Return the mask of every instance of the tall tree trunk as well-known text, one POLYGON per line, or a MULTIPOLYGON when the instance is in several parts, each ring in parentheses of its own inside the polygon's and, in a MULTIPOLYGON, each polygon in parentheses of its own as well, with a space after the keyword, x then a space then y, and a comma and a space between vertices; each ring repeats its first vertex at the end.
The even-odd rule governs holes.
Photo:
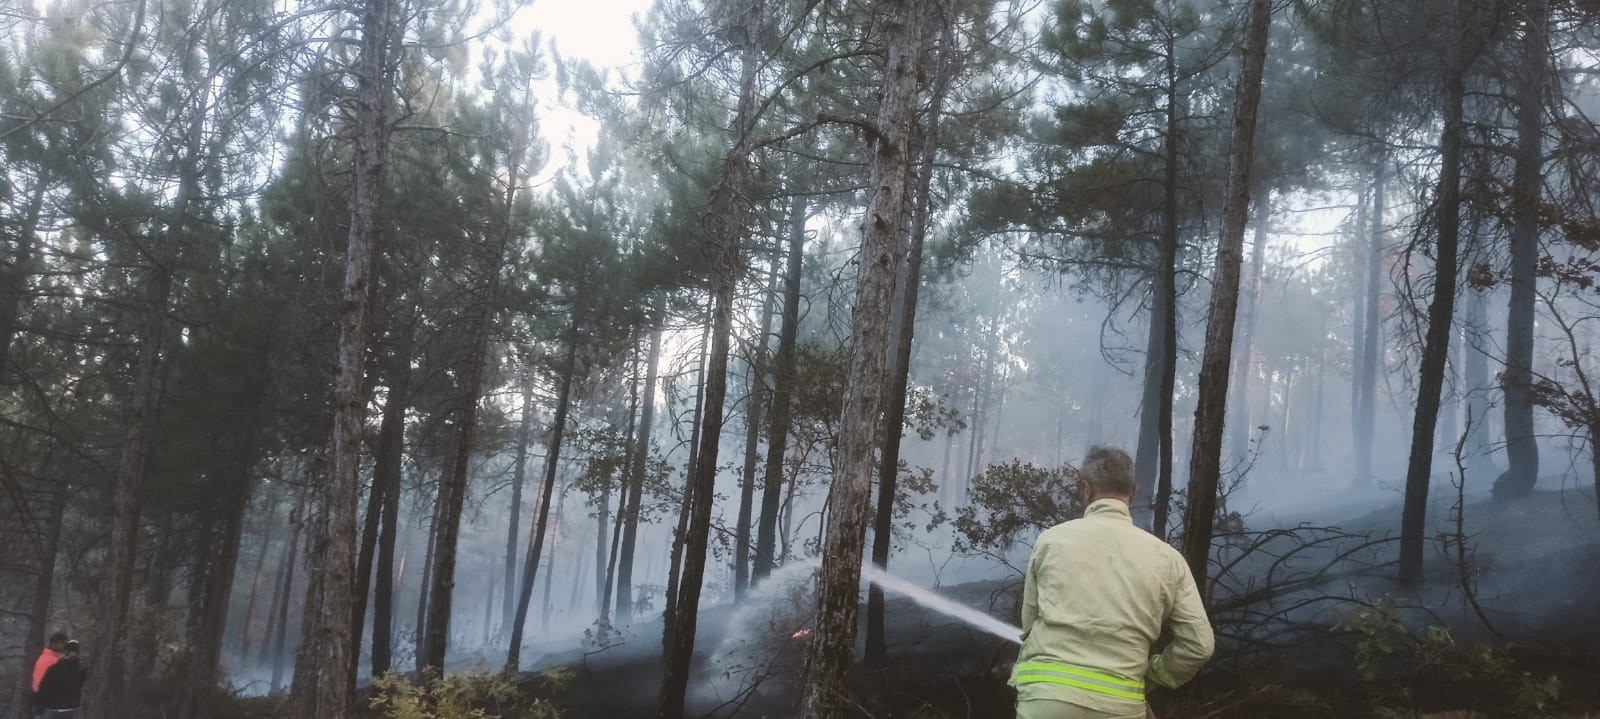
MULTIPOLYGON (((270 631, 270 643, 264 642, 263 659, 270 658, 272 665, 271 688, 273 694, 282 691, 286 667, 289 608, 293 595, 293 583, 296 566, 298 562, 300 540, 305 519, 300 516, 291 516, 292 529, 289 543, 282 560, 280 590, 274 620, 275 631, 270 631), (266 650, 270 645, 270 653, 266 650)), ((299 515, 298 507, 292 514, 299 515)))
MULTIPOLYGON (((276 497, 269 502, 260 550, 253 565, 247 601, 240 624, 234 654, 242 660, 250 655, 253 648, 251 639, 258 599, 261 598, 261 580, 277 527, 276 497)), ((269 605, 268 612, 273 609, 269 605)))
POLYGON ((768 338, 771 332, 773 294, 776 290, 781 257, 775 252, 763 294, 759 331, 748 368, 748 397, 745 430, 744 460, 741 477, 740 500, 735 533, 734 575, 736 600, 743 598, 750 582, 751 530, 757 466, 759 459, 759 437, 764 407, 764 396, 767 390, 766 382, 768 338))
POLYGON ((356 514, 362 433, 366 412, 363 386, 371 278, 388 172, 391 91, 395 50, 404 19, 392 0, 366 0, 362 6, 360 51, 356 69, 356 144, 345 273, 339 319, 339 335, 334 386, 334 411, 331 466, 320 489, 321 529, 314 536, 318 561, 312 567, 318 578, 310 583, 322 595, 307 604, 317 611, 307 618, 299 660, 308 664, 297 668, 290 714, 330 719, 345 719, 353 710, 353 688, 346 677, 354 664, 351 621, 357 545, 356 514))
POLYGON ((789 248, 785 273, 784 300, 779 338, 774 360, 772 407, 762 491, 762 499, 753 566, 753 579, 758 582, 768 576, 774 567, 774 555, 784 476, 784 463, 792 421, 792 408, 795 386, 795 346, 797 340, 807 213, 806 198, 798 195, 791 198, 788 216, 789 248))
POLYGON ((1179 243, 1178 217, 1180 120, 1182 110, 1176 54, 1176 39, 1169 36, 1165 43, 1166 98, 1164 111, 1165 129, 1163 140, 1163 219, 1159 250, 1152 278, 1152 303, 1138 441, 1135 466, 1137 492, 1149 505, 1137 502, 1134 510, 1141 515, 1149 506, 1151 530, 1158 536, 1165 536, 1172 489, 1173 401, 1177 361, 1177 299, 1176 278, 1179 243))
POLYGON ((1271 192, 1258 190, 1256 200, 1257 204, 1249 274, 1245 281, 1245 290, 1239 319, 1241 338, 1239 344, 1242 353, 1234 365, 1233 393, 1235 400, 1233 405, 1231 461, 1236 464, 1245 463, 1250 453, 1249 443, 1254 426, 1248 409, 1250 383, 1256 372, 1255 335, 1264 282, 1264 264, 1271 212, 1271 192))
POLYGON ((270 339, 255 351, 260 363, 255 369, 255 382, 246 398, 240 444, 231 458, 232 465, 225 485, 217 489, 219 515, 196 570, 197 576, 191 576, 191 598, 187 626, 188 642, 192 652, 179 717, 201 717, 208 696, 218 691, 221 677, 222 642, 226 634, 228 613, 240 551, 243 528, 252 493, 252 470, 259 452, 259 435, 269 389, 268 384, 272 343, 270 339))
MULTIPOLYGON (((879 471, 879 486, 873 530, 872 563, 880 569, 886 569, 893 545, 893 512, 897 486, 903 430, 926 237, 931 213, 931 187, 940 141, 941 116, 952 72, 953 30, 950 22, 934 20, 935 10, 929 17, 939 25, 938 71, 935 76, 925 126, 921 132, 918 164, 915 169, 916 195, 912 204, 909 246, 904 263, 893 335, 894 354, 888 363, 888 393, 884 399, 886 416, 883 421, 883 447, 879 471)), ((880 667, 887 663, 888 655, 885 631, 883 589, 874 583, 869 589, 864 662, 870 667, 880 667)))
POLYGON ((629 500, 629 485, 626 468, 619 482, 620 492, 617 504, 617 511, 611 526, 611 538, 602 588, 603 593, 597 605, 598 615, 607 618, 611 616, 610 612, 619 551, 626 510, 629 500))
POLYGON ((1504 421, 1508 469, 1493 485, 1496 498, 1518 498, 1531 493, 1538 479, 1539 457, 1533 417, 1532 369, 1538 258, 1540 237, 1539 218, 1542 191, 1543 103, 1547 71, 1548 0, 1524 0, 1525 21, 1521 46, 1521 65, 1515 85, 1517 138, 1512 193, 1513 222, 1510 252, 1510 299, 1507 318, 1506 368, 1502 377, 1505 404, 1504 421))
POLYGON ((625 513, 625 521, 617 577, 617 597, 615 615, 619 624, 629 622, 633 613, 633 568, 644 484, 650 455, 652 429, 654 422, 654 405, 658 382, 662 335, 662 328, 658 324, 652 330, 649 345, 644 395, 641 399, 640 425, 629 476, 629 500, 625 513))
POLYGON ((698 606, 706 567, 718 452, 723 424, 734 292, 743 267, 742 245, 752 209, 752 198, 746 195, 754 180, 751 156, 756 117, 756 87, 761 61, 761 23, 765 0, 750 0, 744 11, 740 86, 735 116, 733 143, 700 222, 710 231, 707 247, 712 303, 712 328, 699 441, 700 445, 691 488, 689 523, 683 541, 683 561, 664 666, 659 715, 663 719, 682 718, 698 622, 698 606))
POLYGON ((413 627, 415 631, 413 657, 415 661, 415 671, 420 673, 423 668, 422 663, 426 650, 428 628, 427 623, 427 610, 430 600, 434 570, 434 562, 438 535, 436 528, 440 520, 440 514, 443 510, 443 505, 436 491, 435 499, 428 526, 423 563, 419 577, 418 588, 418 596, 413 627))
POLYGON ((1380 308, 1383 256, 1386 250, 1385 197, 1387 158, 1380 158, 1376 164, 1373 176, 1373 198, 1370 213, 1370 241, 1367 257, 1367 290, 1363 306, 1364 312, 1361 347, 1362 352, 1357 368, 1357 404, 1353 422, 1356 462, 1354 486, 1364 488, 1373 485, 1373 444, 1376 420, 1376 394, 1381 354, 1381 325, 1380 308))
POLYGON ((1255 133, 1272 10, 1271 0, 1250 0, 1241 73, 1238 86, 1226 185, 1222 232, 1216 258, 1194 424, 1194 439, 1190 458, 1189 501, 1183 541, 1184 554, 1197 582, 1206 592, 1211 541, 1219 485, 1221 445, 1225 421, 1231 351, 1239 285, 1243 237, 1248 216, 1255 133))
POLYGON ((856 619, 871 479, 875 471, 874 452, 881 431, 885 383, 891 363, 887 342, 896 278, 907 245, 903 219, 907 197, 912 131, 916 113, 923 48, 934 3, 927 0, 889 0, 883 3, 886 61, 877 126, 879 133, 871 156, 869 185, 871 196, 863 224, 858 285, 852 323, 852 353, 843 396, 836 466, 828 497, 829 509, 818 592, 817 628, 808 650, 802 714, 823 719, 843 717, 849 704, 846 679, 851 665, 857 626, 856 619))
MULTIPOLYGON (((1467 454, 1467 468, 1471 476, 1483 478, 1495 475, 1488 430, 1490 406, 1488 394, 1490 389, 1489 358, 1485 350, 1489 336, 1487 310, 1487 299, 1484 291, 1469 286, 1465 293, 1465 316, 1462 326, 1465 348, 1463 355, 1464 372, 1463 381, 1467 409, 1471 422, 1468 441, 1464 449, 1467 454)), ((1474 231, 1478 221, 1474 218, 1474 231)))
POLYGON ((92 719, 111 719, 125 702, 129 654, 128 615, 132 596, 140 514, 142 509, 146 468, 154 432, 160 396, 168 308, 180 244, 185 236, 189 209, 199 193, 200 150, 204 145, 205 111, 197 110, 187 129, 186 147, 180 151, 179 188, 163 230, 153 239, 139 322, 139 350, 127 412, 119 465, 112 482, 112 514, 106 564, 109 577, 101 603, 102 667, 86 701, 86 716, 92 719))
MULTIPOLYGON (((512 235, 511 215, 520 178, 520 164, 514 160, 509 163, 499 235, 483 267, 486 285, 472 321, 458 424, 448 481, 441 481, 440 500, 445 505, 437 531, 433 579, 428 610, 428 640, 423 672, 431 668, 442 675, 449 641, 461 517, 468 486, 468 477, 492 326, 499 300, 502 266, 512 235)), ((513 158, 521 156, 519 148, 512 153, 513 158)))
POLYGON ((570 407, 572 388, 577 367, 578 329, 575 321, 567 330, 567 352, 562 370, 562 375, 546 461, 544 482, 537 517, 530 530, 529 547, 520 584, 517 608, 511 627, 505 671, 513 673, 520 671, 520 655, 525 625, 538 566, 541 556, 566 422, 570 407))
POLYGON ((1437 236, 1433 287, 1428 316, 1428 324, 1419 372, 1419 381, 1402 515, 1400 555, 1400 578, 1407 586, 1420 586, 1423 575, 1424 533, 1436 428, 1449 349, 1452 342, 1461 202, 1460 189, 1461 159, 1464 129, 1463 112, 1465 57, 1462 41, 1464 14, 1459 0, 1451 6, 1450 41, 1444 86, 1443 127, 1440 142, 1441 164, 1435 203, 1437 236))
MULTIPOLYGON (((512 499, 506 545, 503 588, 503 601, 502 632, 508 630, 514 619, 515 590, 517 575, 516 561, 519 557, 520 520, 523 509, 523 493, 534 415, 533 386, 531 373, 524 369, 521 383, 522 397, 521 414, 518 429, 512 484, 512 499)), ((573 578, 574 584, 580 580, 576 574, 573 578)))
MULTIPOLYGON (((406 317, 400 340, 388 356, 388 391, 380 427, 374 467, 374 494, 381 499, 379 537, 376 555, 373 600, 373 630, 371 659, 372 677, 381 676, 392 668, 392 655, 395 579, 395 555, 404 451, 405 415, 410 393, 411 375, 411 354, 416 322, 416 308, 412 307, 406 317)), ((356 626, 358 641, 361 623, 358 619, 356 626)), ((365 600, 364 590, 358 598, 358 602, 365 600)))
POLYGON ((673 632, 675 628, 673 617, 676 610, 683 555, 693 503, 693 490, 699 462, 700 438, 706 386, 706 367, 709 356, 712 324, 709 314, 704 326, 700 343, 700 353, 696 367, 697 381, 690 442, 690 448, 676 526, 673 537, 663 619, 663 657, 671 651, 673 632))

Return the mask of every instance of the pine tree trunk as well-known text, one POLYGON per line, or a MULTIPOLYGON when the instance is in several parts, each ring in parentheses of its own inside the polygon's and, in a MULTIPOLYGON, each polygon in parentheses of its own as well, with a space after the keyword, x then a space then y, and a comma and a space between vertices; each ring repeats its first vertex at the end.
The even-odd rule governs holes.
POLYGON ((413 656, 414 662, 414 670, 420 674, 424 668, 423 663, 426 651, 428 629, 427 622, 427 610, 430 600, 434 570, 434 563, 438 534, 436 530, 444 506, 437 491, 427 531, 424 555, 424 560, 419 577, 418 588, 418 595, 413 626, 415 631, 413 656))
POLYGON ((764 397, 767 391, 766 382, 768 338, 771 332, 772 298, 776 288, 781 258, 775 252, 763 294, 759 332, 748 368, 748 385, 749 391, 745 427, 746 432, 739 507, 736 523, 734 568, 735 600, 742 599, 750 582, 751 544, 751 532, 756 472, 759 459, 759 437, 764 407, 764 397))
POLYGON ((1367 256, 1367 290, 1363 305, 1364 315, 1361 346, 1362 352, 1357 368, 1357 406, 1353 421, 1356 463, 1354 485, 1361 488, 1370 487, 1374 483, 1373 464, 1373 444, 1376 420, 1376 393, 1381 353, 1380 337, 1381 329, 1380 307, 1383 257, 1386 250, 1385 199, 1387 159, 1380 158, 1376 164, 1373 177, 1373 198, 1370 213, 1370 243, 1367 256))
POLYGON ((1152 311, 1146 357, 1145 387, 1135 468, 1137 493, 1150 503, 1150 527, 1157 536, 1165 536, 1172 490, 1173 406, 1177 361, 1177 298, 1176 279, 1179 244, 1178 226, 1179 138, 1182 106, 1179 94, 1175 39, 1169 37, 1165 45, 1166 101, 1164 111, 1166 127, 1163 142, 1163 219, 1161 241, 1152 284, 1152 311))
MULTIPOLYGON (((381 498, 379 535, 376 555, 373 599, 373 630, 371 659, 372 677, 381 676, 392 668, 392 655, 395 579, 395 552, 397 539, 399 504, 404 454, 405 413, 410 395, 412 346, 417 313, 413 307, 406 317, 400 340, 387 359, 388 391, 380 427, 374 467, 374 494, 381 498)), ((357 631, 358 647, 361 622, 357 621, 357 631)), ((364 592, 358 601, 365 600, 364 592)))
POLYGON ((889 0, 884 3, 884 34, 887 54, 877 126, 879 131, 870 162, 870 199, 863 224, 859 281, 853 313, 850 362, 844 391, 835 471, 828 498, 829 508, 818 591, 817 627, 807 653, 807 675, 802 701, 802 714, 820 719, 843 717, 850 705, 846 680, 852 663, 870 485, 875 470, 874 449, 883 427, 884 389, 891 361, 886 347, 897 273, 907 245, 902 218, 905 210, 912 129, 918 107, 918 83, 929 16, 935 4, 926 0, 889 0))
POLYGON ((692 415, 692 425, 689 454, 676 527, 673 536, 663 619, 663 657, 671 651, 673 633, 675 626, 673 618, 676 609, 683 554, 693 502, 693 489, 697 471, 705 393, 706 367, 709 355, 712 324, 708 314, 700 342, 700 354, 697 364, 696 400, 692 415))
POLYGON ((794 393, 795 352, 798 330, 807 213, 805 197, 798 196, 791 198, 788 217, 789 249, 785 273, 784 300, 779 338, 774 358, 772 407, 762 491, 762 498, 752 573, 753 579, 758 582, 768 576, 774 568, 774 554, 783 485, 784 463, 792 421, 792 409, 794 393))
MULTIPOLYGON (((1470 476, 1481 478, 1496 476, 1488 438, 1490 377, 1488 370, 1489 358, 1485 351, 1489 337, 1487 311, 1487 299, 1484 291, 1469 286, 1465 293, 1463 332, 1466 347, 1463 357, 1463 383, 1471 425, 1468 429, 1469 437, 1464 450, 1467 454, 1467 468, 1470 476)), ((1476 230, 1477 221, 1475 217, 1473 237, 1478 237, 1476 230)))
POLYGON ((330 470, 320 488, 321 528, 314 536, 316 548, 311 589, 322 595, 306 603, 317 611, 307 619, 300 659, 306 666, 298 667, 289 713, 323 719, 346 719, 354 709, 353 688, 345 678, 354 664, 351 621, 357 545, 356 513, 365 407, 363 384, 372 270, 388 174, 390 111, 394 56, 403 19, 391 0, 366 0, 362 7, 360 51, 355 76, 357 81, 354 182, 350 198, 350 223, 339 325, 339 335, 334 386, 334 422, 330 470))
POLYGON ((253 386, 242 410, 244 423, 240 430, 241 444, 232 460, 231 475, 219 489, 218 518, 194 571, 199 575, 190 577, 191 599, 186 630, 191 651, 191 660, 185 682, 185 694, 179 716, 185 719, 204 715, 206 698, 221 689, 221 657, 246 514, 252 494, 252 471, 259 451, 259 434, 269 389, 268 382, 272 342, 267 341, 255 352, 261 363, 254 369, 257 383, 253 386))
POLYGON ((665 657, 659 714, 662 719, 682 718, 696 635, 700 596, 707 562, 718 453, 723 425, 734 295, 738 279, 743 273, 743 243, 752 210, 752 198, 745 194, 755 179, 750 156, 756 117, 756 83, 761 59, 760 34, 764 0, 751 0, 744 10, 740 86, 735 116, 733 144, 700 222, 708 230, 707 251, 712 302, 712 326, 699 439, 700 447, 694 469, 687 532, 683 538, 683 559, 665 657))
POLYGON ((1225 423, 1231 350, 1238 297, 1243 237, 1248 217, 1255 132, 1272 10, 1271 0, 1250 0, 1243 60, 1237 92, 1236 111, 1233 122, 1222 230, 1213 275, 1204 354, 1202 358, 1190 464, 1189 492, 1182 549, 1195 578, 1206 594, 1212 532, 1218 496, 1222 439, 1225 423))
POLYGON ((633 615, 633 569, 643 491, 650 453, 652 429, 654 422, 654 405, 658 382, 662 335, 662 329, 657 325, 651 332, 647 361, 645 389, 641 402, 640 425, 630 473, 629 501, 625 513, 626 520, 621 541, 621 550, 617 576, 617 597, 615 613, 618 623, 627 623, 633 615))
POLYGON ((1244 282, 1245 289, 1239 319, 1241 326, 1239 347, 1242 353, 1234 364, 1233 396, 1234 416, 1230 422, 1232 439, 1231 462, 1238 464, 1246 461, 1250 453, 1249 443, 1254 427, 1249 411, 1250 383, 1256 373, 1255 335, 1264 282, 1264 263, 1271 212, 1271 191, 1258 191, 1256 199, 1257 204, 1249 273, 1244 282))
MULTIPOLYGON (((900 302, 893 321, 893 355, 889 361, 887 394, 884 399, 886 416, 883 421, 883 447, 879 470, 879 487, 873 528, 872 563, 880 569, 886 570, 893 545, 893 512, 898 480, 904 421, 922 273, 924 249, 931 211, 931 186, 939 147, 941 116, 952 72, 953 33, 950 23, 941 23, 937 60, 939 67, 933 86, 926 124, 921 133, 918 164, 914 171, 916 196, 911 204, 910 244, 906 256, 899 295, 900 302)), ((885 630, 883 589, 874 583, 869 589, 864 663, 869 667, 881 667, 887 663, 888 655, 885 630)))
MULTIPOLYGON (((503 583, 502 618, 502 633, 508 630, 514 618, 515 588, 518 577, 516 562, 519 557, 518 542, 520 535, 520 521, 523 508, 523 494, 533 422, 534 402, 531 374, 524 370, 521 389, 522 395, 521 414, 518 429, 512 484, 512 499, 506 543, 503 583)), ((577 584, 579 577, 574 575, 573 581, 577 584)))
POLYGON ((1504 421, 1508 467, 1503 476, 1494 483, 1494 496, 1502 500, 1530 495, 1538 479, 1539 457, 1533 417, 1532 372, 1538 259, 1540 252, 1539 218, 1542 192, 1543 100, 1546 85, 1547 39, 1549 20, 1548 0, 1523 0, 1526 18, 1521 46, 1521 64, 1515 83, 1517 141, 1513 156, 1515 167, 1511 191, 1513 220, 1510 245, 1510 299, 1507 318, 1506 366, 1502 379, 1505 406, 1504 421))
POLYGON ((577 368, 578 332, 576 325, 570 325, 566 334, 567 349, 546 460, 544 481, 537 518, 530 529, 529 547, 520 584, 517 608, 511 627, 505 671, 512 673, 520 672, 520 656, 525 626, 538 566, 540 562, 566 422, 570 408, 572 389, 577 368))
POLYGON ((1450 41, 1444 86, 1443 127, 1440 142, 1441 165, 1436 196, 1436 239, 1434 280, 1421 363, 1402 515, 1400 555, 1400 580, 1410 587, 1420 586, 1423 578, 1424 534, 1436 428, 1449 349, 1452 342, 1461 202, 1460 181, 1464 129, 1463 112, 1465 57, 1461 36, 1465 31, 1461 0, 1451 6, 1450 41))
POLYGON ((620 491, 617 503, 617 511, 611 524, 611 537, 603 585, 603 593, 597 607, 599 616, 609 619, 614 591, 617 564, 626 509, 629 501, 629 483, 624 469, 624 476, 619 479, 620 491))
MULTIPOLYGON (((246 605, 241 621, 234 653, 242 661, 251 654, 253 647, 251 639, 258 599, 261 593, 261 580, 277 526, 276 498, 269 502, 267 515, 264 519, 265 525, 260 549, 253 567, 246 605)), ((268 612, 273 609, 269 605, 268 612)))
POLYGON ((183 155, 178 192, 162 233, 156 238, 145 282, 139 324, 139 350, 130 396, 119 465, 112 479, 110 532, 106 561, 108 578, 100 607, 102 662, 84 704, 87 719, 113 719, 125 702, 130 648, 128 617, 132 596, 140 516, 143 500, 145 475, 160 397, 168 309, 179 245, 186 233, 188 209, 199 193, 199 161, 205 125, 203 112, 192 119, 188 127, 187 147, 183 155))
POLYGON ((271 689, 273 693, 282 692, 284 676, 286 670, 289 606, 292 600, 295 569, 299 558, 299 548, 304 519, 291 516, 293 526, 289 543, 282 560, 280 589, 278 601, 276 600, 275 631, 271 631, 270 645, 264 644, 263 650, 270 646, 270 654, 264 651, 263 658, 269 657, 272 664, 271 689))

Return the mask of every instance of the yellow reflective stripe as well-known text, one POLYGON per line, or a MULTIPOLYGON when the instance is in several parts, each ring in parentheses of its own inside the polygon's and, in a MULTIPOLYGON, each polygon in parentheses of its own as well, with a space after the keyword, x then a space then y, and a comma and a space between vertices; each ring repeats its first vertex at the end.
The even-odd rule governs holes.
POLYGON ((1144 700, 1142 682, 1069 665, 1046 663, 1026 663, 1017 666, 1017 683, 1047 683, 1068 686, 1106 695, 1136 701, 1144 700))
POLYGON ((1045 683, 1063 685, 1111 696, 1136 701, 1143 701, 1144 697, 1143 693, 1112 688, 1087 681, 1083 681, 1056 676, 1042 675, 1019 675, 1017 680, 1019 684, 1028 683, 1045 683))
POLYGON ((1048 663, 1025 663, 1017 666, 1018 672, 1040 671, 1070 675, 1087 678, 1136 690, 1143 690, 1143 682, 1081 668, 1072 665, 1048 663))

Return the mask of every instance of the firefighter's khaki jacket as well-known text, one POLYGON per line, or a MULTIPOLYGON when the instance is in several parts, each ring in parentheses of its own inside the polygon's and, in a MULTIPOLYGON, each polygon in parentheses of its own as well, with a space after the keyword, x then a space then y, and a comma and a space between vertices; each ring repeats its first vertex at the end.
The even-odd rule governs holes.
POLYGON ((1042 699, 1062 701, 1114 715, 1141 714, 1146 681, 1175 688, 1193 677, 1212 654, 1215 640, 1194 580, 1182 556, 1174 548, 1133 524, 1127 505, 1117 499, 1092 502, 1082 519, 1065 522, 1042 532, 1034 548, 1026 574, 1022 614, 1023 644, 1010 682, 1019 689, 1019 701, 1042 699), (1151 651, 1165 628, 1171 638, 1158 655, 1151 651))

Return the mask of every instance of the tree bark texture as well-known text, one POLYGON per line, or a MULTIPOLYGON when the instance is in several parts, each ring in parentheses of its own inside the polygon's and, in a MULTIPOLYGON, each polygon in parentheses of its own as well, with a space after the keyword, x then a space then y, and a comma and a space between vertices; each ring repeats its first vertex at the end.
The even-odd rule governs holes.
POLYGON ((906 247, 903 218, 907 194, 908 167, 912 161, 910 142, 916 111, 927 17, 934 4, 928 0, 891 0, 882 3, 886 61, 877 126, 879 132, 870 160, 870 198, 862 230, 860 270, 852 323, 852 354, 843 395, 834 478, 829 489, 829 506, 819 582, 816 630, 807 652, 802 715, 824 719, 843 717, 849 705, 847 679, 852 662, 870 485, 876 468, 874 450, 881 433, 885 382, 889 368, 888 332, 897 273, 906 247))
MULTIPOLYGON (((887 395, 884 399, 883 446, 879 470, 879 486, 873 530, 872 563, 880 569, 886 569, 893 546, 893 516, 904 427, 906 404, 926 236, 931 212, 931 187, 939 148, 941 116, 952 72, 953 32, 948 18, 939 18, 940 33, 937 60, 939 66, 918 148, 920 156, 914 171, 916 196, 911 205, 910 243, 906 255, 894 325, 899 329, 892 333, 893 354, 888 365, 887 395)), ((885 603, 882 588, 874 584, 869 588, 864 662, 870 667, 882 667, 888 660, 884 613, 885 603)), ((945 6, 929 12, 930 37, 935 16, 949 11, 945 6)))
POLYGON ((1242 258, 1242 245, 1248 217, 1255 130, 1272 10, 1271 0, 1251 0, 1233 124, 1222 228, 1213 274, 1204 353, 1201 364, 1192 453, 1183 549, 1195 579, 1206 593, 1211 540, 1219 488, 1222 437, 1225 423, 1229 373, 1242 258))
POLYGON ((319 577, 310 584, 323 595, 316 601, 307 603, 317 611, 308 618, 301 660, 310 664, 297 674, 290 707, 301 716, 314 716, 320 719, 343 719, 353 712, 353 687, 345 680, 355 652, 351 622, 357 543, 356 520, 362 434, 366 411, 363 386, 372 271, 388 173, 391 90, 402 17, 392 0, 366 0, 362 6, 360 52, 357 62, 356 146, 345 275, 339 313, 339 335, 334 384, 334 419, 331 466, 320 489, 321 527, 315 537, 317 562, 311 568, 319 577))

